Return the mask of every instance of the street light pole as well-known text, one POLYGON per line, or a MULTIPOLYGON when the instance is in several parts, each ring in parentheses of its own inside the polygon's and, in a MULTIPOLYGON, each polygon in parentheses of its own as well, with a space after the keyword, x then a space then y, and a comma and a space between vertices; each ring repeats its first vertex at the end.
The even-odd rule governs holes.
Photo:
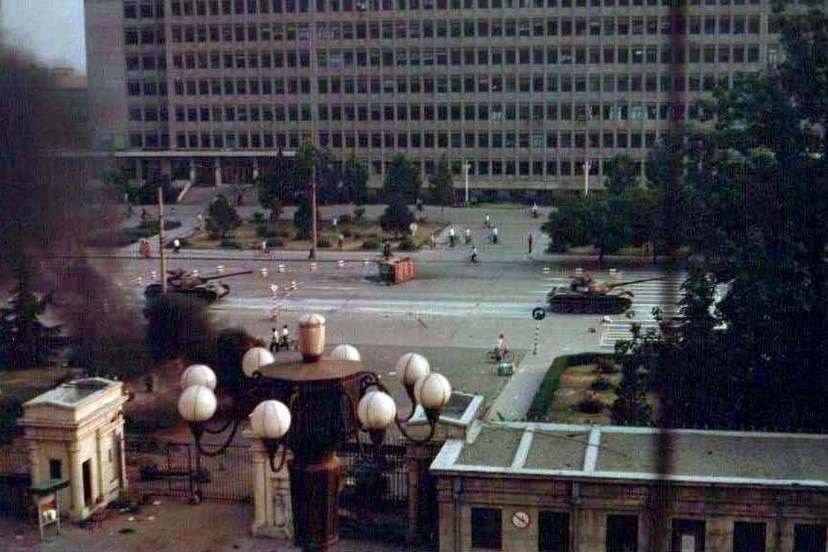
POLYGON ((465 200, 465 205, 468 206, 469 204, 469 173, 471 166, 469 162, 465 161, 463 165, 464 173, 465 200))
POLYGON ((311 180, 311 239, 312 241, 309 255, 309 259, 316 259, 317 247, 317 191, 315 158, 312 165, 311 180))

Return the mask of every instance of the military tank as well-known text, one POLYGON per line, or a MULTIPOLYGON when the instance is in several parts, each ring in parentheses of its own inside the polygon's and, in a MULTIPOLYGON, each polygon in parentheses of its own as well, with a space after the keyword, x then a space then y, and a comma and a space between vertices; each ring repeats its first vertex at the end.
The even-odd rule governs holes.
MULTIPOLYGON (((555 286, 547 293, 548 310, 555 313, 599 314, 603 315, 620 314, 628 310, 632 306, 633 291, 617 289, 624 286, 663 279, 663 277, 658 277, 620 282, 598 282, 591 276, 587 274, 573 276, 569 286, 555 286)), ((547 307, 536 307, 532 312, 533 318, 539 320, 545 317, 547 307)))
MULTIPOLYGON (((201 275, 181 269, 167 271, 167 292, 193 298, 209 304, 215 302, 229 294, 231 286, 215 280, 252 273, 252 270, 237 271, 223 274, 201 275)), ((152 300, 162 296, 162 283, 155 283, 147 286, 144 293, 147 300, 152 300)))

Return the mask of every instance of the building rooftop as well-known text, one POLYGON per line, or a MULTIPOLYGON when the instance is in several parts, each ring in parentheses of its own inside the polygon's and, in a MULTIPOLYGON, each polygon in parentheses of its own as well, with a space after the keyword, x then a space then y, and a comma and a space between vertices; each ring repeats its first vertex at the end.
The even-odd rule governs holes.
POLYGON ((42 394, 27 402, 24 406, 27 406, 45 403, 68 406, 77 404, 92 395, 113 385, 120 385, 120 384, 101 378, 88 378, 64 383, 53 389, 42 394))
MULTIPOLYGON (((490 423, 476 425, 465 440, 448 440, 431 466, 433 473, 455 474, 551 476, 615 480, 653 480, 659 477, 656 461, 661 431, 655 428, 519 423, 490 423)), ((828 489, 828 435, 687 430, 672 430, 667 432, 672 450, 673 467, 670 479, 678 482, 710 484, 803 486, 828 489)))

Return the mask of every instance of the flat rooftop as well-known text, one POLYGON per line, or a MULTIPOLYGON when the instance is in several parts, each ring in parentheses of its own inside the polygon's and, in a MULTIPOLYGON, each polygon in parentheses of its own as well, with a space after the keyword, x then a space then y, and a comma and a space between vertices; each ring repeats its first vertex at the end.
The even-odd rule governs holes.
MULTIPOLYGON (((622 427, 503 422, 499 423, 478 423, 468 434, 466 440, 448 440, 430 467, 435 474, 461 474, 564 477, 590 479, 643 481, 659 479, 655 463, 661 436, 659 429, 622 427)), ((673 466, 669 479, 678 482, 714 484, 803 486, 828 489, 828 435, 688 430, 671 430, 666 432, 672 452, 673 466)))
POLYGON ((53 389, 42 394, 27 402, 26 405, 45 404, 45 403, 69 406, 74 405, 95 394, 113 385, 118 385, 117 383, 101 378, 88 378, 64 383, 53 389))

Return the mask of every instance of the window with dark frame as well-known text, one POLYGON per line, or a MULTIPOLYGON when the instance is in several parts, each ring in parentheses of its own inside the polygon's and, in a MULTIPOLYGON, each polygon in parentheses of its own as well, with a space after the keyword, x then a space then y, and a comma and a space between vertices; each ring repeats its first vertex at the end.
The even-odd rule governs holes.
POLYGON ((500 550, 502 547, 502 510, 498 508, 472 507, 471 512, 471 547, 474 549, 489 549, 500 550))

